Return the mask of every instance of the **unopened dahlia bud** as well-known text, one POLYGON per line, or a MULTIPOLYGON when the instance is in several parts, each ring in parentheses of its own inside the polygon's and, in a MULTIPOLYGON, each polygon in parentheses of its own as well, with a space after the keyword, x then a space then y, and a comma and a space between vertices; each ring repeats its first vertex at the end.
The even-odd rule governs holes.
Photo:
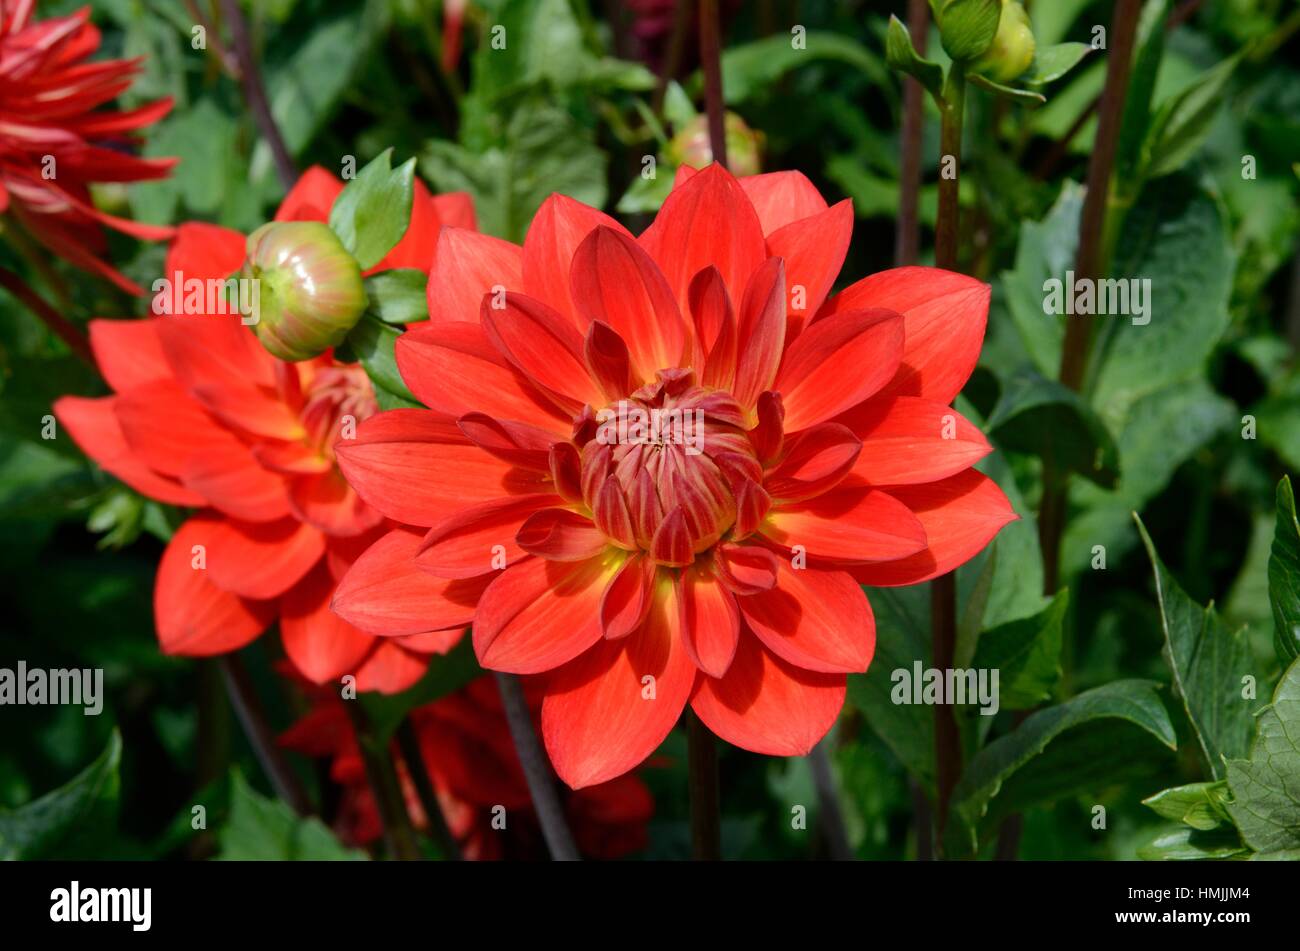
POLYGON ((1018 0, 1003 0, 1001 15, 995 38, 987 51, 971 64, 971 69, 997 82, 1008 82, 1023 74, 1033 62, 1036 46, 1028 15, 1018 0))
MULTIPOLYGON (((762 133, 751 129, 739 115, 728 111, 725 115, 724 126, 729 171, 738 176, 754 175, 761 171, 760 154, 763 137, 762 133)), ((666 152, 670 160, 679 165, 684 164, 696 168, 704 168, 713 161, 707 117, 702 113, 678 132, 668 144, 666 152)))
POLYGON ((275 356, 288 362, 309 359, 341 343, 363 314, 367 302, 359 265, 328 226, 317 221, 270 222, 253 232, 247 240, 247 257, 241 277, 256 280, 256 295, 260 307, 252 326, 264 347, 275 356))

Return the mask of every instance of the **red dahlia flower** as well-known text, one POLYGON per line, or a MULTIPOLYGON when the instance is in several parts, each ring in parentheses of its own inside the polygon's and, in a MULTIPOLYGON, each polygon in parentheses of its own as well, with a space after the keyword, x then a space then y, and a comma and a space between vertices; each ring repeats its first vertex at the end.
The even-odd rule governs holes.
POLYGON ((101 224, 144 239, 170 238, 173 229, 146 225, 107 214, 95 208, 88 187, 91 183, 140 181, 165 177, 177 160, 137 158, 122 149, 133 142, 128 134, 158 121, 171 109, 170 97, 129 111, 92 111, 128 90, 139 69, 140 59, 85 62, 99 48, 100 32, 88 21, 89 7, 71 15, 32 22, 35 0, 0 0, 0 215, 9 212, 42 244, 74 265, 104 277, 131 294, 144 292, 104 260, 106 246, 101 224))
POLYGON ((975 366, 986 323, 989 288, 972 278, 932 268, 902 268, 871 276, 827 300, 849 244, 853 213, 847 200, 831 208, 798 172, 737 179, 715 165, 682 175, 653 224, 638 239, 600 211, 555 195, 538 211, 522 247, 452 228, 442 231, 429 285, 431 320, 398 338, 397 363, 407 385, 428 408, 378 413, 338 452, 340 468, 362 498, 390 518, 428 530, 399 529, 362 555, 338 588, 333 608, 361 628, 380 635, 398 619, 440 615, 452 593, 489 581, 474 611, 472 639, 484 667, 523 674, 547 673, 542 714, 544 741, 560 776, 575 789, 610 779, 640 763, 666 736, 687 704, 714 733, 739 747, 774 755, 804 754, 827 732, 843 703, 847 672, 866 671, 874 649, 874 618, 860 584, 904 586, 947 573, 976 554, 1014 514, 997 485, 970 467, 991 449, 979 431, 948 406, 975 366))
MULTIPOLYGON (((496 686, 489 677, 481 677, 458 692, 412 712, 411 717, 428 773, 449 826, 467 859, 536 858, 545 853, 526 781, 518 760, 496 686), (505 828, 493 828, 494 806, 506 809, 505 828)), ((337 830, 346 841, 364 846, 381 837, 382 827, 343 701, 334 690, 317 690, 311 711, 281 737, 281 744, 310 756, 331 758, 330 778, 344 786, 337 830)), ((655 808, 648 788, 633 774, 612 781, 565 795, 563 804, 579 850, 591 858, 614 859, 644 848, 648 840, 646 826, 655 808)), ((408 810, 417 827, 423 828, 427 820, 406 768, 394 749, 408 810)), ((534 678, 523 682, 535 712, 542 699, 534 678)))
MULTIPOLYGON (((343 481, 335 462, 335 443, 376 410, 374 392, 361 366, 340 364, 329 355, 293 364, 268 355, 238 315, 180 315, 134 320, 95 320, 89 328, 98 367, 116 394, 98 399, 64 397, 54 405, 58 418, 90 456, 137 491, 162 502, 201 509, 178 529, 161 558, 154 595, 156 628, 164 653, 202 657, 233 651, 254 640, 277 616, 286 653, 304 676, 319 684, 353 672, 359 689, 392 692, 408 687, 425 671, 428 654, 444 652, 458 640, 472 614, 472 601, 443 623, 388 632, 407 636, 378 639, 353 627, 327 609, 335 584, 360 551, 390 526, 343 481)), ((166 258, 166 273, 178 282, 222 280, 239 271, 246 250, 243 234, 207 224, 182 224, 166 258)), ((473 213, 465 195, 431 197, 420 188, 411 230, 381 266, 428 266, 441 219, 473 228, 473 213)), ((324 220, 342 184, 320 168, 307 172, 281 205, 277 219, 324 220)))

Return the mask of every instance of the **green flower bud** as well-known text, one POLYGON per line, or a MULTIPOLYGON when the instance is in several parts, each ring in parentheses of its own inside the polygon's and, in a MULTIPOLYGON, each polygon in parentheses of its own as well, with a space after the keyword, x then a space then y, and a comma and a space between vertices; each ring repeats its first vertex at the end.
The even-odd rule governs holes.
MULTIPOLYGON (((724 120, 724 128, 729 170, 736 176, 756 175, 761 169, 760 154, 763 138, 762 133, 751 129, 740 116, 732 112, 726 112, 724 120)), ((695 168, 703 168, 713 161, 707 116, 701 113, 677 133, 669 142, 665 152, 667 159, 678 165, 685 164, 695 168)))
POLYGON ((256 280, 257 312, 252 327, 264 347, 276 357, 288 361, 308 360, 341 343, 363 314, 367 301, 359 265, 328 226, 317 221, 270 222, 253 232, 247 240, 247 257, 241 277, 256 280))
POLYGON ((1018 0, 1003 0, 1001 15, 995 37, 989 49, 971 64, 971 69, 999 83, 1006 83, 1022 75, 1032 64, 1035 53, 1035 42, 1028 15, 1018 0))

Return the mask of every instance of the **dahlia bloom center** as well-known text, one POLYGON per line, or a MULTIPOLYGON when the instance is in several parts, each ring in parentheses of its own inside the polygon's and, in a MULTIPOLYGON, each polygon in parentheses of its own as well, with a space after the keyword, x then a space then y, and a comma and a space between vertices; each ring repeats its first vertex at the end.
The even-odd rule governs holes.
POLYGON ((745 427, 745 411, 729 393, 699 385, 691 368, 673 368, 659 371, 655 381, 595 413, 594 427, 579 421, 583 498, 596 524, 614 546, 630 551, 646 551, 659 566, 683 566, 693 563, 695 556, 736 533, 741 503, 761 482, 762 466, 745 427))
MULTIPOLYGON (((378 406, 373 387, 361 365, 340 365, 319 368, 306 385, 300 417, 305 433, 305 442, 322 455, 332 460, 334 456, 333 444, 338 437, 351 438, 358 424, 378 412, 378 406)), ((292 373, 293 365, 284 364, 292 373)))

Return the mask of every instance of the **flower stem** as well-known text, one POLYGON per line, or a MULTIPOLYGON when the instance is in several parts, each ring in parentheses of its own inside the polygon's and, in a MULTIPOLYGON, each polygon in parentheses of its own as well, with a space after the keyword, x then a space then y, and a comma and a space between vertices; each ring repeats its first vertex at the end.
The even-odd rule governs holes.
POLYGON ((73 353, 93 367, 95 363, 87 336, 81 328, 67 319, 43 298, 18 274, 0 266, 0 286, 21 302, 70 348, 73 353))
POLYGON ((409 715, 401 721, 397 733, 399 748, 427 819, 429 832, 445 858, 452 861, 459 861, 463 858, 459 846, 450 830, 428 773, 417 735, 409 715))
POLYGON ((829 753, 830 737, 825 738, 807 755, 820 809, 820 824, 831 859, 835 861, 853 861, 856 857, 848 836, 835 782, 829 753))
POLYGON ((272 114, 257 63, 252 50, 247 25, 237 0, 222 0, 221 7, 223 15, 230 27, 235 56, 237 60, 245 97, 258 127, 271 150, 278 177, 286 190, 292 187, 298 177, 297 169, 272 114))
POLYGON ((701 58, 705 79, 705 97, 712 159, 727 167, 727 157, 725 131, 725 102, 723 94, 721 68, 720 20, 718 0, 699 0, 699 34, 701 58))
POLYGON ((277 745, 248 672, 241 659, 236 654, 226 654, 218 659, 230 701, 253 751, 276 794, 300 815, 308 815, 311 811, 310 802, 296 774, 292 771, 277 745))
MULTIPOLYGON (((903 79, 904 96, 901 132, 899 209, 896 226, 895 266, 914 265, 918 259, 920 233, 918 217, 925 90, 917 80, 906 75, 903 79)), ((927 0, 908 0, 907 19, 908 29, 918 49, 924 52, 929 23, 927 0)))
POLYGON ((713 735, 692 710, 686 713, 688 729, 688 756, 690 815, 692 846, 692 858, 697 861, 721 861, 720 808, 720 797, 716 747, 713 735))
POLYGON ((423 859, 405 804, 405 800, 388 746, 377 736, 369 719, 358 700, 344 702, 352 724, 358 749, 362 758, 369 786, 379 814, 388 851, 391 858, 404 861, 423 859))
POLYGON ((539 742, 521 683, 515 675, 496 672, 495 676, 516 750, 528 785, 534 808, 552 859, 558 861, 578 861, 580 857, 561 804, 554 774, 539 742))

